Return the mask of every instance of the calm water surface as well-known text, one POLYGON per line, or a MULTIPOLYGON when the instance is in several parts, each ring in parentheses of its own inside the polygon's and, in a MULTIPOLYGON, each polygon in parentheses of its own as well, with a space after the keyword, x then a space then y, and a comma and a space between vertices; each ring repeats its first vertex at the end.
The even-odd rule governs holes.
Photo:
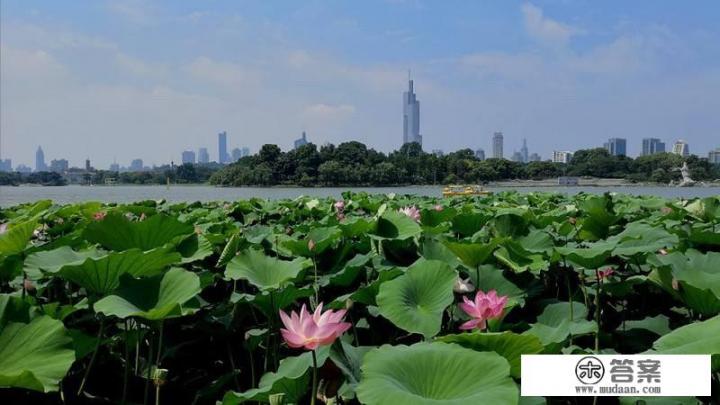
MULTIPOLYGON (((333 196, 337 197, 345 190, 360 191, 382 194, 389 193, 429 196, 440 196, 442 186, 387 187, 357 188, 288 188, 283 187, 261 188, 256 187, 224 188, 197 185, 189 186, 181 186, 177 185, 169 187, 157 185, 141 186, 122 185, 114 186, 73 186, 54 187, 24 186, 16 187, 0 186, 0 206, 5 207, 21 203, 45 199, 50 199, 58 203, 72 203, 82 201, 127 202, 149 199, 166 199, 170 202, 223 200, 227 201, 257 197, 272 199, 293 198, 303 195, 322 197, 333 196)), ((519 192, 558 192, 572 194, 580 192, 603 193, 607 191, 625 193, 636 195, 653 195, 671 198, 687 198, 713 196, 720 196, 720 187, 677 188, 673 187, 571 187, 546 186, 548 187, 487 187, 491 191, 515 190, 519 192)))

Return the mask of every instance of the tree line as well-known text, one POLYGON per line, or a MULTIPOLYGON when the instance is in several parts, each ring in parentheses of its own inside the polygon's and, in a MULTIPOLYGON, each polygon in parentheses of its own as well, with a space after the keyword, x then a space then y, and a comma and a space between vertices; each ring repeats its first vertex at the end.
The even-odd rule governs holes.
POLYGON ((664 153, 634 158, 610 155, 606 149, 599 148, 576 151, 570 163, 566 164, 543 161, 524 163, 501 159, 478 160, 471 149, 464 149, 441 156, 423 151, 419 144, 413 143, 404 145, 398 150, 385 155, 359 142, 353 141, 336 145, 329 144, 319 147, 310 143, 284 153, 277 145, 265 144, 256 155, 244 157, 214 173, 210 178, 210 184, 226 186, 271 185, 328 186, 379 186, 475 183, 514 179, 529 179, 536 180, 568 176, 589 176, 601 178, 623 178, 633 181, 648 181, 664 183, 679 179, 680 175, 676 168, 687 162, 695 180, 710 180, 720 178, 720 168, 694 155, 686 158, 674 154, 664 153))

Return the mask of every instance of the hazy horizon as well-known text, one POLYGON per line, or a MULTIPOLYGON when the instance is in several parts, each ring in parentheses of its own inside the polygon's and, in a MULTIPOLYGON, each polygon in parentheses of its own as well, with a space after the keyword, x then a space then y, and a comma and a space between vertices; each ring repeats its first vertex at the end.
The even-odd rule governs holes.
POLYGON ((304 130, 315 145, 357 140, 385 153, 402 146, 402 98, 410 68, 420 104, 420 129, 425 150, 483 149, 490 157, 492 133, 503 131, 507 159, 527 137, 528 149, 548 159, 553 151, 599 147, 610 137, 627 138, 628 156, 639 155, 642 137, 662 138, 668 151, 678 138, 688 141, 691 153, 703 156, 720 145, 720 3, 708 0, 690 3, 557 0, 525 2, 428 2, 420 0, 393 0, 346 3, 325 1, 295 2, 228 1, 187 2, 145 1, 51 2, 4 0, 0 12, 0 157, 33 167, 37 145, 43 146, 46 161, 66 157, 72 166, 83 166, 87 156, 95 167, 105 169, 115 160, 124 167, 137 157, 149 165, 180 161, 181 151, 207 147, 211 160, 217 160, 217 132, 228 131, 228 149, 245 146, 256 152, 261 144, 274 143, 287 151, 304 130))

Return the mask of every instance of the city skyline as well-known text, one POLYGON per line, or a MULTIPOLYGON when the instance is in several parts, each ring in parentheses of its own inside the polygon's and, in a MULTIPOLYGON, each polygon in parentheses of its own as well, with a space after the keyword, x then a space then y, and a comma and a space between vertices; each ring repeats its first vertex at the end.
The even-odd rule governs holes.
POLYGON ((385 152, 399 148, 402 124, 397 96, 407 89, 407 69, 412 68, 415 90, 423 100, 422 129, 424 150, 491 149, 490 133, 503 130, 507 152, 515 151, 526 137, 535 152, 546 158, 555 150, 591 149, 611 137, 628 138, 628 155, 639 156, 642 146, 635 138, 659 137, 669 146, 678 139, 685 139, 699 157, 718 147, 720 101, 709 89, 720 87, 720 26, 720 6, 714 1, 699 1, 693 8, 671 3, 614 5, 610 2, 551 1, 484 3, 467 2, 448 7, 419 0, 411 3, 395 1, 342 5, 322 1, 312 4, 283 3, 269 9, 263 2, 195 4, 122 0, 85 7, 76 4, 32 3, 10 0, 1 2, 0 157, 30 167, 36 146, 41 144, 49 157, 64 157, 77 166, 90 155, 96 167, 108 167, 117 155, 125 161, 138 156, 151 165, 177 160, 184 149, 215 146, 209 139, 221 127, 241 144, 256 150, 266 142, 289 148, 299 129, 307 129, 316 145, 357 140, 385 152))

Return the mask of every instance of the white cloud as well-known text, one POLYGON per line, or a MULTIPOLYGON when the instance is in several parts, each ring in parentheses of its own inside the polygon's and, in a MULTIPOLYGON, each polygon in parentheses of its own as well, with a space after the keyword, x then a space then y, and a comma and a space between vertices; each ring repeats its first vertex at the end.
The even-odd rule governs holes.
POLYGON ((578 34, 579 30, 570 26, 551 19, 545 16, 540 8, 530 3, 524 3, 521 8, 523 14, 525 27, 528 34, 535 40, 546 45, 557 46, 561 46, 566 44, 574 34, 578 34))

